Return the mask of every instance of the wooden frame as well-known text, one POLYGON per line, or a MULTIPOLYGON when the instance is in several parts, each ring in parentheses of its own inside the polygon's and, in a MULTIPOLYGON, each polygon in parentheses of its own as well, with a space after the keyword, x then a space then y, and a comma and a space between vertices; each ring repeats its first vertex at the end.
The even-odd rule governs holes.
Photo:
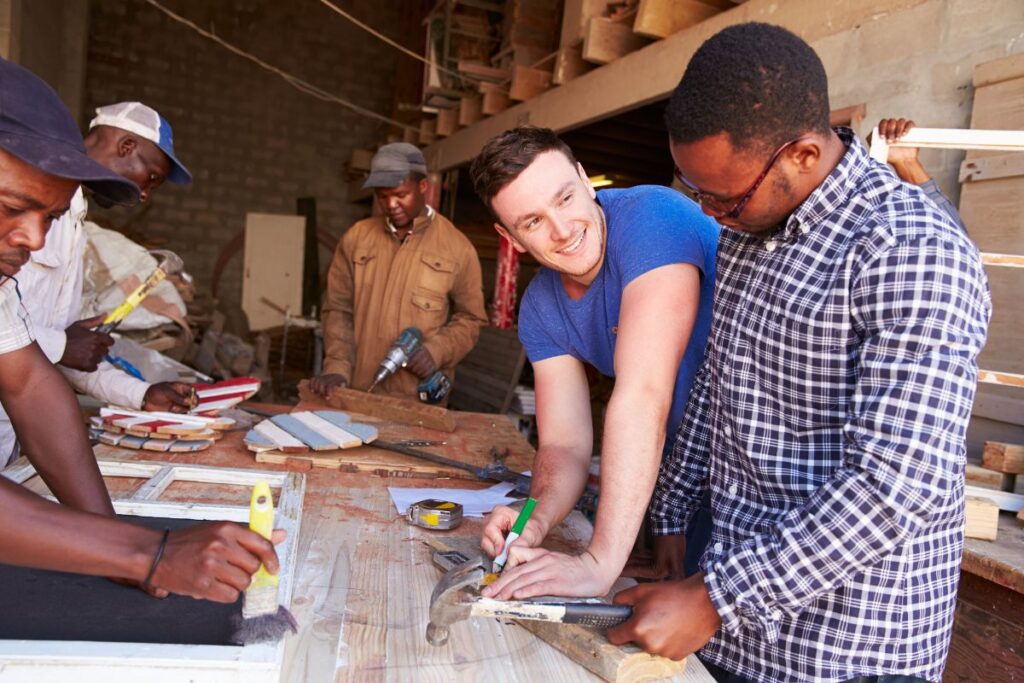
MULTIPOLYGON (((144 680, 148 683, 169 683, 187 680, 196 683, 213 683, 228 680, 244 680, 248 683, 272 683, 280 680, 287 640, 276 643, 235 646, 90 642, 86 641, 24 641, 0 640, 0 667, 6 680, 30 680, 34 683, 65 682, 73 676, 77 683, 104 683, 115 680, 144 680)), ((279 489, 274 527, 288 531, 287 538, 277 548, 282 567, 278 600, 289 606, 293 588, 305 477, 297 473, 211 467, 155 462, 99 460, 100 470, 104 477, 142 478, 147 480, 128 497, 113 500, 115 511, 123 515, 248 522, 248 505, 237 506, 159 501, 160 495, 175 481, 233 485, 249 487, 262 480, 279 489)), ((0 474, 21 485, 37 475, 34 467, 23 457, 0 474)))

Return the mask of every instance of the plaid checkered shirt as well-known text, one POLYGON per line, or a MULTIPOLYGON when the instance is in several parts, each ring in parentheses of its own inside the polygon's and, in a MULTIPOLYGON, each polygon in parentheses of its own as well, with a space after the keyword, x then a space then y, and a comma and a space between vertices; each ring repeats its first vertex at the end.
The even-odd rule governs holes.
POLYGON ((712 332, 673 450, 662 466, 650 510, 656 534, 680 534, 709 486, 714 520, 711 542, 701 561, 705 584, 723 623, 701 655, 733 673, 758 681, 840 681, 861 675, 904 674, 939 681, 949 645, 963 543, 965 435, 975 392, 978 354, 985 341, 992 304, 978 252, 966 235, 916 187, 900 182, 889 168, 870 159, 851 130, 836 129, 847 149, 839 165, 768 241, 726 229, 721 234, 712 332))

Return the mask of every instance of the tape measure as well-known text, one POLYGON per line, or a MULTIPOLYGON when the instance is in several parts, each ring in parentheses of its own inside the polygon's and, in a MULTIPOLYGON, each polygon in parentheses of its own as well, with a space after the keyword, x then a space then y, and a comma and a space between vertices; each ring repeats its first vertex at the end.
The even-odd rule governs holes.
POLYGON ((454 529, 460 525, 463 518, 463 506, 458 503, 435 499, 428 499, 412 504, 407 511, 407 518, 410 523, 429 529, 440 530, 454 529))

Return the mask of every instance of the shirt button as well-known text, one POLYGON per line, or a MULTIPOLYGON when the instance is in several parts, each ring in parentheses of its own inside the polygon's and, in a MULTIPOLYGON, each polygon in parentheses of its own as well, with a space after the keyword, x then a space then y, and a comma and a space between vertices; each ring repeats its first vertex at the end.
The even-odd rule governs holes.
POLYGON ((722 542, 716 542, 714 546, 714 550, 719 553, 723 551, 724 546, 722 542))
POLYGON ((723 426, 723 432, 726 437, 731 437, 732 433, 731 427, 727 424, 723 426))
POLYGON ((737 493, 738 488, 736 484, 732 484, 729 489, 729 493, 732 495, 736 495, 737 493))

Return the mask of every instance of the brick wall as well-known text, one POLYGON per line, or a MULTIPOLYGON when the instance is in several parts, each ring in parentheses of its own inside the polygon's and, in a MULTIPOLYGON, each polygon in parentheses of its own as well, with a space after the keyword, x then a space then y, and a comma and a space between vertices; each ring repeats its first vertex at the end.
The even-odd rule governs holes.
MULTIPOLYGON (((83 117, 86 125, 95 107, 123 100, 140 100, 160 111, 173 127, 177 154, 195 176, 192 186, 163 185, 147 206, 103 212, 94 207, 91 214, 99 223, 118 228, 147 245, 164 246, 179 253, 197 282, 197 294, 209 293, 214 264, 224 245, 244 228, 246 212, 295 213, 297 196, 316 197, 319 227, 337 235, 369 212, 369 204, 349 204, 345 198, 344 165, 354 147, 374 147, 383 137, 385 125, 301 93, 271 73, 223 48, 139 1, 93 0, 90 7, 88 53, 83 117)), ((275 0, 165 0, 164 5, 235 45, 327 91, 385 115, 391 113, 397 52, 313 0, 292 4, 275 0)), ((388 35, 397 23, 399 3, 351 0, 343 4, 348 11, 388 35)), ((225 307, 238 306, 241 299, 242 253, 236 255, 221 277, 218 295, 225 307)), ((330 255, 321 248, 321 261, 325 267, 330 255)))

